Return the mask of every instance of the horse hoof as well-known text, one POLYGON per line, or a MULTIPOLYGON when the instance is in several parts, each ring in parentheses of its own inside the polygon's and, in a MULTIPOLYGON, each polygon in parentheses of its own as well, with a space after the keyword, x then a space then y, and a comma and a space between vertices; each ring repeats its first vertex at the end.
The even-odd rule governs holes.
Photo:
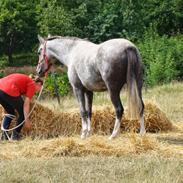
POLYGON ((91 135, 91 131, 87 131, 86 136, 87 137, 89 137, 91 135))
POLYGON ((107 139, 112 140, 117 136, 112 135, 107 139))
POLYGON ((81 138, 83 141, 86 137, 87 136, 81 135, 81 138))
POLYGON ((87 136, 88 131, 86 130, 84 130, 81 135, 81 138, 82 140, 86 138, 87 136))
POLYGON ((140 135, 142 136, 146 134, 146 130, 144 129, 145 130, 140 130, 140 135))
POLYGON ((84 133, 81 134, 81 138, 83 141, 86 137, 86 134, 84 133))

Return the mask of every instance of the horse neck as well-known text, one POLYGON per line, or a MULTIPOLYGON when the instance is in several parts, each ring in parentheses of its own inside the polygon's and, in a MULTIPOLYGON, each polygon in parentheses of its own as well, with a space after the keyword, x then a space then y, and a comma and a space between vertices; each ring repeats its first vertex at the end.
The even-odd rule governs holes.
POLYGON ((77 44, 77 40, 63 39, 65 40, 61 39, 55 39, 57 40, 50 41, 49 45, 48 46, 49 49, 51 53, 52 57, 53 57, 60 62, 66 66, 70 65, 69 64, 69 55, 71 51, 77 44))

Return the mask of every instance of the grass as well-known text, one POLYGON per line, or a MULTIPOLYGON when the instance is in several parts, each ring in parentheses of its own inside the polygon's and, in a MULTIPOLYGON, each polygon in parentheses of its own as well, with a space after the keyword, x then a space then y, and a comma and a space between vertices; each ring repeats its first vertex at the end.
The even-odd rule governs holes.
MULTIPOLYGON (((154 137, 160 145, 160 151, 143 151, 139 153, 131 153, 125 154, 119 157, 115 156, 104 156, 100 154, 91 154, 87 156, 76 157, 74 156, 64 156, 57 154, 57 156, 51 156, 50 152, 57 152, 57 146, 51 146, 52 141, 40 140, 38 139, 33 141, 28 139, 16 143, 0 142, 0 183, 25 183, 34 183, 81 182, 89 182, 116 182, 129 183, 133 182, 138 183, 144 182, 145 183, 160 183, 164 182, 169 183, 183 183, 183 132, 181 131, 178 133, 168 133, 148 134, 148 138, 154 137), (36 149, 38 154, 44 151, 47 153, 47 157, 39 157, 36 155, 27 155, 31 152, 34 152, 36 149), (6 155, 15 155, 11 160, 3 160, 3 153, 6 155), (182 154, 178 156, 174 153, 170 153, 167 149, 174 151, 178 151, 182 154), (50 153, 46 152, 48 147, 50 153), (24 151, 26 147, 28 150, 24 151)), ((165 85, 159 86, 143 91, 144 100, 150 100, 157 104, 166 114, 173 123, 181 127, 183 120, 183 83, 172 83, 165 85)), ((57 100, 43 101, 41 102, 56 111, 66 111, 72 108, 79 108, 76 99, 72 97, 67 97, 62 100, 62 105, 58 107, 57 100)), ((94 106, 99 105, 111 105, 110 101, 106 93, 97 93, 94 97, 94 106)), ((127 144, 127 134, 122 134, 118 140, 111 142, 114 145, 120 142, 120 144, 124 144, 124 149, 127 144)), ((126 101, 125 92, 122 92, 121 96, 125 107, 126 101)), ((139 149, 139 141, 134 143, 139 149)), ((100 143, 95 145, 100 146, 100 143)), ((78 148, 78 145, 73 147, 78 148)), ((105 139, 108 137, 101 137, 105 139)))
POLYGON ((65 157, 42 160, 44 159, 32 159, 28 160, 20 159, 12 161, 1 162, 0 167, 0 175, 1 177, 0 182, 2 183, 6 182, 7 183, 30 183, 43 183, 74 182, 84 183, 85 182, 89 183, 106 182, 104 183, 121 182, 125 183, 138 182, 151 183, 166 182, 181 183, 183 179, 183 175, 182 171, 183 165, 183 161, 174 158, 166 159, 159 157, 154 156, 150 156, 146 154, 146 155, 123 157, 118 158, 116 157, 109 157, 91 156, 80 158, 75 157, 63 158, 65 157))

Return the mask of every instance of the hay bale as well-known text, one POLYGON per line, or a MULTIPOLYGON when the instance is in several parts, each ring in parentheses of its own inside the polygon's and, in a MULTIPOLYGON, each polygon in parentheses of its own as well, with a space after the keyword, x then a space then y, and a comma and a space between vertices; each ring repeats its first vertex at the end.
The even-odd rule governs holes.
MULTIPOLYGON (((37 103, 30 117, 33 124, 33 129, 27 133, 33 137, 39 136, 47 138, 52 137, 61 136, 59 135, 66 136, 70 136, 76 134, 80 135, 81 127, 81 122, 79 110, 75 110, 66 112, 57 113, 46 107, 38 103, 37 103)), ((163 112, 155 105, 149 102, 145 102, 145 124, 147 132, 171 131, 173 129, 173 125, 163 112)), ((101 106, 103 107, 98 107, 93 110, 92 125, 92 133, 100 135, 108 135, 112 132, 114 125, 115 117, 113 108, 109 106, 101 106)), ((125 117, 126 111, 125 112, 121 124, 121 131, 132 131, 139 132, 139 120, 130 120, 125 117)), ((27 134, 26 130, 24 130, 24 133, 27 134)))
POLYGON ((35 136, 39 136, 41 137, 43 136, 47 138, 61 135, 65 136, 69 136, 73 134, 79 134, 81 129, 80 119, 80 115, 79 112, 72 112, 68 113, 66 112, 60 113, 56 113, 49 109, 50 108, 45 107, 38 103, 37 103, 30 117, 30 121, 31 120, 33 124, 33 128, 31 131, 31 135, 35 136))
MULTIPOLYGON (((153 132, 151 133, 161 132, 159 131, 164 132, 171 131, 175 128, 174 127, 170 120, 167 118, 165 113, 156 105, 148 101, 149 102, 145 102, 144 119, 145 117, 145 127, 147 132, 153 132)), ((126 131, 130 131, 137 132, 140 130, 140 124, 138 120, 131 120, 127 119, 124 115, 124 117, 122 121, 122 129, 126 131)))

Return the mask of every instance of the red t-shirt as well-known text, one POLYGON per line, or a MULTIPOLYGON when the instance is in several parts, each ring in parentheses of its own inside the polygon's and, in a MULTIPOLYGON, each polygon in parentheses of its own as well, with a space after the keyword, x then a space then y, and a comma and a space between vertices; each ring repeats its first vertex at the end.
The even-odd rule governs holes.
POLYGON ((1 90, 7 94, 11 96, 18 97, 16 96, 24 95, 32 99, 32 98, 36 91, 36 86, 34 81, 26 75, 22 74, 21 74, 15 73, 17 74, 12 74, 0 79, 0 90, 1 90))

